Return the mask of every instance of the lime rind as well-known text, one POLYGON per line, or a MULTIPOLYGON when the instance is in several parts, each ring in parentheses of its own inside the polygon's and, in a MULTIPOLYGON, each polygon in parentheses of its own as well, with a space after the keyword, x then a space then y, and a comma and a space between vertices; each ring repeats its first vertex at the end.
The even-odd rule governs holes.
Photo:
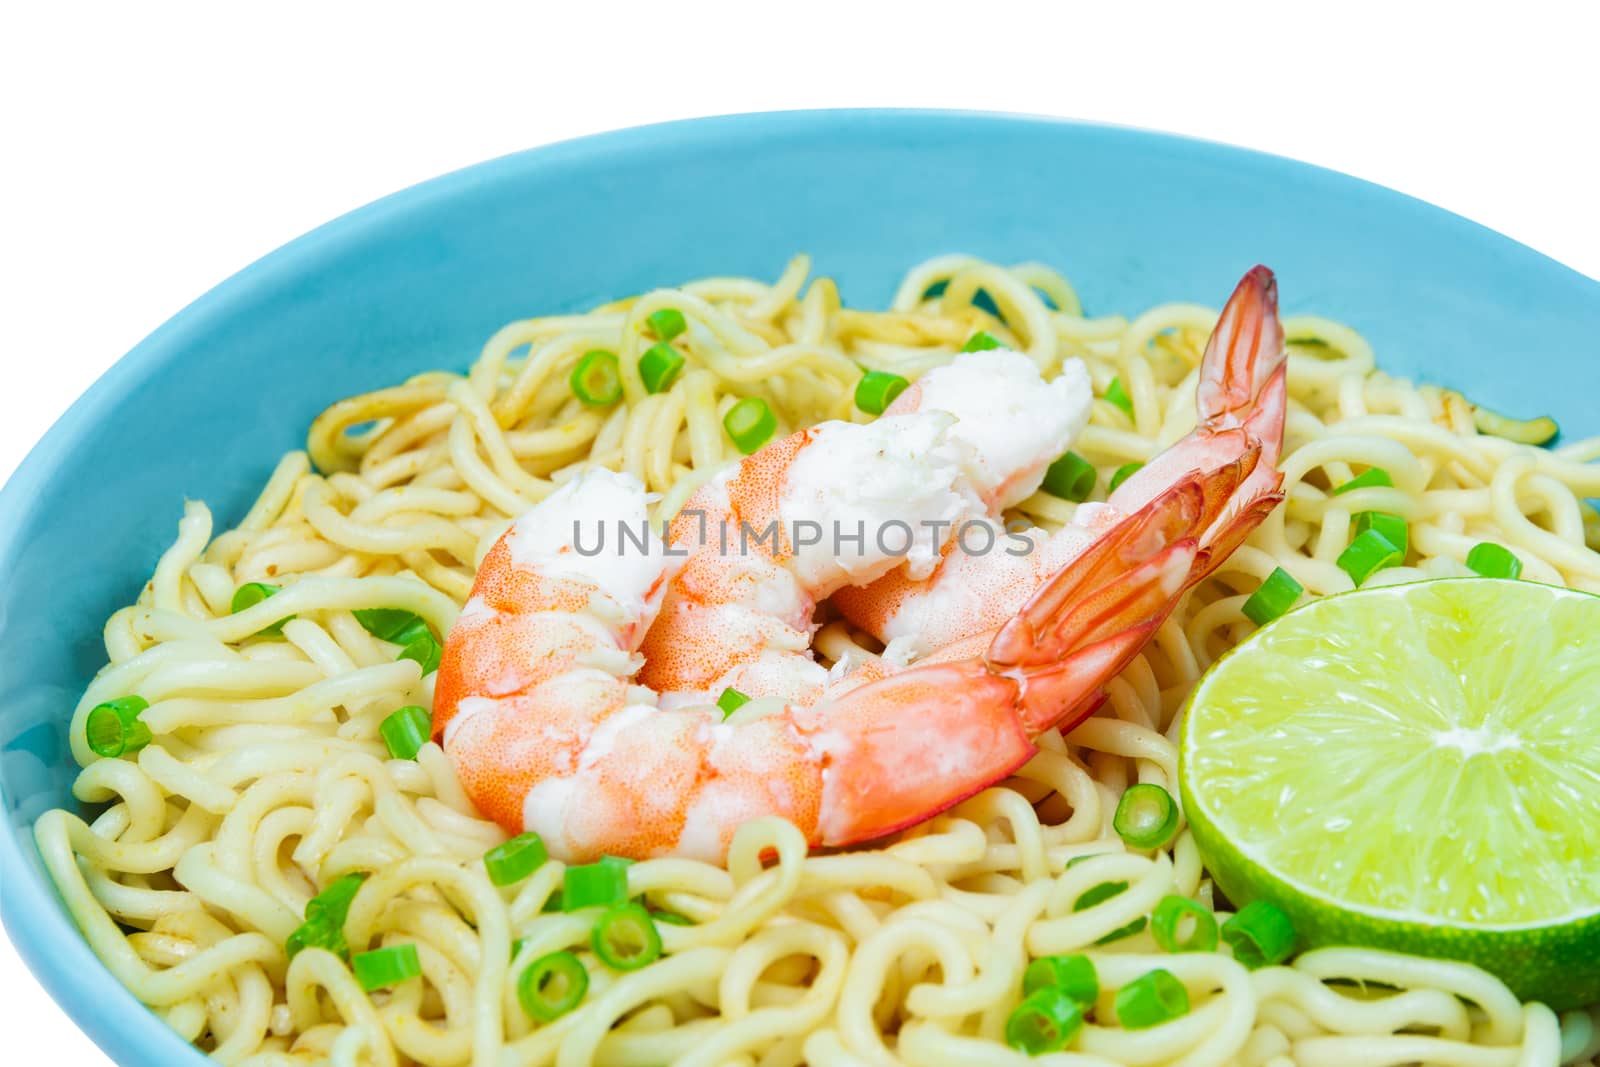
POLYGON ((1218 662, 1190 695, 1181 737, 1180 798, 1208 868, 1233 904, 1268 898, 1290 913, 1306 945, 1353 944, 1473 962, 1501 976, 1520 995, 1562 1007, 1600 1000, 1600 597, 1531 583, 1479 578, 1442 580, 1359 591, 1312 602, 1269 624, 1218 662))

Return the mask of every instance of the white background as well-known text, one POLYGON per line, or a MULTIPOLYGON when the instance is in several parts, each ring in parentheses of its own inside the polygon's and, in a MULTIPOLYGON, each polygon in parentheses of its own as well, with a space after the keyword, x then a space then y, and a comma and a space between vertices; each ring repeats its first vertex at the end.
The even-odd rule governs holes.
MULTIPOLYGON (((1084 5, 1061 2, 946 2, 652 3, 644 10, 575 0, 560 5, 439 5, 422 13, 391 5, 15 5, 0 25, 0 478, 7 476, 49 424, 119 355, 203 290, 300 232, 387 192, 483 158, 585 133, 658 120, 737 111, 834 106, 934 106, 1037 112, 1158 128, 1264 149, 1337 168, 1430 200, 1511 235, 1593 277, 1600 277, 1600 215, 1595 202, 1600 72, 1594 51, 1600 17, 1576 4, 1452 5, 1346 2, 1314 11, 1292 4, 1084 5)), ((7 1061, 74 1067, 108 1062, 52 1004, 0 937, 0 1025, 7 1061)))

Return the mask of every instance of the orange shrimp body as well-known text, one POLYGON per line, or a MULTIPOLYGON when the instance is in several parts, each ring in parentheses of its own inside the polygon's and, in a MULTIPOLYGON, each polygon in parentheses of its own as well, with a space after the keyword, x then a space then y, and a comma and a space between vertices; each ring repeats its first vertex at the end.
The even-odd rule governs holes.
POLYGON ((1035 474, 1006 459, 975 468, 983 450, 951 431, 957 417, 937 410, 893 412, 868 425, 822 424, 770 445, 703 487, 673 521, 666 540, 643 529, 648 497, 636 479, 600 469, 575 478, 518 520, 485 558, 468 604, 448 638, 436 684, 433 728, 475 804, 511 832, 537 831, 557 857, 579 862, 605 854, 722 859, 738 826, 769 814, 789 819, 816 845, 839 846, 876 838, 931 816, 1011 773, 1035 753, 1034 737, 1087 712, 1102 686, 1144 646, 1186 587, 1243 537, 1274 502, 1276 446, 1256 436, 1281 432, 1282 399, 1275 419, 1248 410, 1271 392, 1253 383, 1283 379, 1271 275, 1258 267, 1236 291, 1206 360, 1243 382, 1202 384, 1202 396, 1246 396, 1211 432, 1236 435, 1239 443, 1175 474, 1124 517, 1113 507, 1069 539, 1040 541, 1041 558, 1003 572, 1010 609, 970 611, 941 644, 912 658, 823 670, 808 649, 814 605, 894 581, 909 593, 949 566, 948 525, 1015 497, 1035 474), (887 521, 891 516, 946 527, 946 535, 915 533, 904 551, 828 544, 827 524, 887 521), (754 698, 727 718, 713 701, 729 685, 754 698), (821 545, 800 534, 802 521, 825 527, 821 545))

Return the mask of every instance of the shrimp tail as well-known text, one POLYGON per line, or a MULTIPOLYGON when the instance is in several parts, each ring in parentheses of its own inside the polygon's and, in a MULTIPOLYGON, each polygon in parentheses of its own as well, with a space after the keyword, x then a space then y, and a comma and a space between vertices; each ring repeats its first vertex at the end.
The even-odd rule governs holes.
POLYGON ((1017 672, 1021 678, 1018 704, 1024 730, 1031 736, 1062 723, 1075 708, 1082 707, 1146 645, 1175 606, 1202 551, 1193 537, 1173 542, 1150 559, 1124 573, 1052 622, 1043 638, 1019 658, 1033 662, 1001 663, 992 647, 988 659, 992 670, 1017 672), (1036 662, 1042 648, 1066 649, 1047 662, 1036 662))
POLYGON ((984 656, 992 671, 1019 673, 1024 680, 1020 703, 1024 726, 1032 735, 1063 722, 1075 709, 1089 707, 1088 698, 1136 655, 1170 614, 1181 595, 1206 568, 1211 552, 1202 546, 1201 535, 1214 524, 1234 492, 1255 470, 1260 449, 1251 447, 1229 463, 1176 485, 1108 531, 1084 556, 1046 581, 1019 613, 999 629, 984 656))
MULTIPOLYGON (((1213 430, 1255 421, 1261 429, 1257 402, 1286 362, 1283 329, 1277 313, 1277 285, 1271 269, 1258 265, 1245 274, 1226 303, 1202 357, 1197 403, 1201 424, 1213 430)), ((1281 405, 1277 431, 1281 435, 1281 405)))

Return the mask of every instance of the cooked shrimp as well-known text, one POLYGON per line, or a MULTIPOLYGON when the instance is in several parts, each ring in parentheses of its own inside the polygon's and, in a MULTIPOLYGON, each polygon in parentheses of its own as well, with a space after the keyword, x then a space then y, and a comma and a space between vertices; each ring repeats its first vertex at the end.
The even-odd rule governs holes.
POLYGON ((948 433, 955 419, 946 412, 888 415, 867 425, 828 421, 766 447, 712 480, 690 497, 669 528, 671 548, 687 560, 670 584, 662 612, 644 640, 641 683, 666 694, 666 706, 712 701, 727 687, 748 696, 807 701, 816 698, 828 675, 810 653, 815 605, 843 586, 867 583, 902 565, 911 573, 927 575, 937 563, 952 521, 977 504, 965 487, 962 471, 970 465, 971 450, 948 433), (895 523, 893 538, 882 536, 895 523))
MULTIPOLYGON (((797 646, 816 596, 837 585, 870 582, 901 563, 892 551, 817 549, 779 521, 772 550, 752 557, 751 570, 710 569, 711 596, 686 599, 676 632, 696 632, 696 648, 655 650, 664 662, 652 667, 652 635, 668 591, 723 545, 678 516, 670 544, 641 528, 648 501, 641 485, 625 476, 597 470, 567 484, 517 521, 486 558, 468 605, 448 639, 436 689, 434 729, 479 808, 513 832, 535 830, 559 857, 683 855, 720 860, 739 824, 767 814, 789 819, 816 845, 842 845, 875 838, 930 816, 1009 774, 1035 753, 1033 739, 1082 707, 1146 642, 1209 556, 1200 540, 1232 545, 1259 517, 1259 506, 1235 506, 1241 486, 1256 476, 1259 445, 1176 482, 1095 539, 1066 566, 1044 576, 1014 614, 990 632, 970 632, 908 667, 881 660, 849 675, 802 677, 804 695, 754 700, 725 720, 700 686, 728 678, 729 648, 760 638, 760 651, 809 660, 797 646), (635 550, 594 553, 609 523, 640 535, 635 550), (750 596, 717 593, 720 584, 752 586, 750 596), (662 691, 640 682, 658 675, 679 688, 662 691), (758 594, 767 578, 778 585, 765 607, 758 594)), ((703 491, 708 530, 804 515, 825 524, 941 521, 985 507, 957 469, 972 456, 951 437, 948 413, 922 411, 885 417, 876 436, 813 428, 770 446, 703 491)), ((1270 275, 1234 296, 1253 307, 1226 343, 1274 360, 1270 275)), ((941 539, 916 532, 903 571, 915 582, 941 565, 941 539)), ((1223 361, 1254 374, 1257 358, 1223 361)), ((1014 491, 999 480, 990 498, 1014 491)))
POLYGON ((1035 490, 1048 462, 1066 448, 1086 424, 1093 397, 1086 369, 1075 359, 1047 384, 1032 360, 1018 352, 1002 350, 968 354, 909 387, 882 418, 867 425, 827 422, 763 450, 696 491, 671 526, 670 541, 688 562, 670 584, 661 616, 647 633, 641 682, 662 693, 665 706, 713 700, 727 687, 749 696, 808 701, 816 697, 829 676, 810 651, 815 605, 842 588, 866 584, 898 567, 907 575, 927 576, 961 516, 1010 506, 1035 490), (1011 424, 997 433, 992 426, 998 418, 1011 424), (775 536, 757 537, 775 525, 775 536))
MULTIPOLYGON (((924 579, 898 568, 871 584, 844 589, 832 601, 850 622, 886 643, 888 658, 904 663, 998 626, 1021 609, 1048 575, 1072 564, 1109 529, 1176 483, 1226 467, 1243 466, 1248 474, 1216 523, 1200 540, 1206 562, 1190 577, 1193 583, 1222 561, 1281 498, 1276 463, 1281 448, 1285 405, 1285 356, 1272 273, 1259 266, 1242 280, 1224 309, 1201 362, 1197 427, 1125 481, 1105 503, 1080 505, 1070 523, 1052 534, 1038 528, 1006 531, 997 518, 1005 499, 961 520, 968 532, 950 541, 939 565, 924 579)), ((1001 440, 1014 426, 1011 408, 988 397, 969 380, 956 389, 938 381, 955 364, 925 374, 919 410, 935 410, 946 402, 959 420, 951 433, 972 441, 987 435, 1001 440)), ((1020 500, 1039 488, 1045 465, 1061 453, 1058 449, 1031 466, 1015 461, 1008 496, 1020 500)))
POLYGON ((1094 398, 1088 372, 1081 359, 1068 359, 1056 377, 1046 382, 1032 358, 1007 348, 960 354, 952 362, 925 373, 900 394, 886 412, 887 416, 934 411, 946 412, 956 420, 947 433, 968 450, 963 470, 967 483, 993 517, 1025 499, 1039 488, 1048 465, 1064 453, 1087 425, 1094 398))

